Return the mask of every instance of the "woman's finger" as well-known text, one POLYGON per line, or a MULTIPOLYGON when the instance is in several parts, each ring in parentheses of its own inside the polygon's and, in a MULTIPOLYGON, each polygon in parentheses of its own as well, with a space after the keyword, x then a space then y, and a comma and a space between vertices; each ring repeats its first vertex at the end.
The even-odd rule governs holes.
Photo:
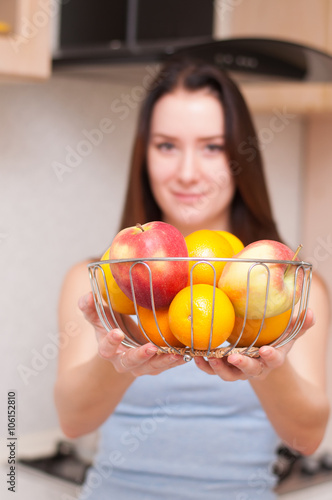
POLYGON ((269 369, 270 370, 280 367, 284 361, 287 353, 287 351, 282 349, 283 348, 274 348, 271 346, 264 346, 259 349, 259 354, 261 359, 269 369))
POLYGON ((152 344, 146 344, 140 348, 134 349, 130 349, 123 353, 119 357, 119 371, 130 371, 136 376, 148 374, 155 375, 168 369, 185 363, 183 356, 175 354, 164 354, 156 355, 158 348, 152 344))
POLYGON ((118 371, 123 372, 128 372, 136 370, 152 358, 157 353, 158 349, 157 347, 150 343, 148 343, 141 347, 137 348, 129 348, 117 354, 117 360, 116 367, 118 371))
POLYGON ((243 373, 243 374, 247 379, 252 378, 262 377, 262 375, 266 375, 268 370, 266 365, 263 360, 258 357, 256 358, 244 355, 238 354, 231 354, 228 358, 228 363, 234 366, 243 373))
POLYGON ((96 309, 92 292, 90 292, 85 295, 80 297, 78 302, 78 306, 81 311, 82 311, 84 316, 94 327, 99 327, 97 328, 103 327, 96 309))
POLYGON ((200 356, 196 356, 198 357, 194 357, 194 360, 198 368, 199 368, 203 371, 211 375, 215 375, 215 373, 214 371, 207 360, 204 357, 200 356))
POLYGON ((124 338, 124 335, 122 331, 118 329, 114 329, 99 339, 98 346, 98 352, 100 356, 104 359, 111 359, 117 352, 124 338))
POLYGON ((216 358, 211 357, 207 361, 203 358, 199 358, 195 359, 197 366, 208 374, 217 375, 221 378, 226 381, 233 381, 246 378, 242 371, 236 367, 228 363, 228 357, 216 358))
MULTIPOLYGON (((83 313, 85 319, 91 323, 96 329, 101 330, 106 330, 100 318, 96 309, 95 303, 92 292, 89 293, 81 297, 78 302, 78 306, 83 313)), ((109 307, 104 306, 103 309, 109 323, 110 327, 115 328, 119 327, 115 323, 108 308, 109 307)))
POLYGON ((151 361, 150 366, 158 372, 163 371, 166 369, 186 363, 182 355, 173 353, 174 354, 161 354, 157 356, 154 357, 151 361))

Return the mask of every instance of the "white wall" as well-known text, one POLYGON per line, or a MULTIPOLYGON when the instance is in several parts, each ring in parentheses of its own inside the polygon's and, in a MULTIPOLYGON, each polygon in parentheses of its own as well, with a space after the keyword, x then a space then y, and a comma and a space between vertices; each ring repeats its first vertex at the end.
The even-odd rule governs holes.
MULTIPOLYGON (((314 270, 322 276, 328 288, 330 299, 330 308, 332 312, 332 229, 331 225, 332 205, 331 191, 332 181, 332 165, 331 144, 332 114, 322 114, 311 117, 307 126, 306 155, 306 168, 304 189, 303 218, 303 241, 307 249, 308 260, 312 262, 314 270)), ((327 369, 328 392, 331 406, 332 408, 332 344, 331 339, 332 327, 331 323, 327 355, 328 360, 327 369)), ((324 440, 320 448, 332 450, 332 418, 331 416, 324 440)), ((313 339, 313 348, 315 348, 315 339, 313 339)))
MULTIPOLYGON (((57 426, 52 393, 56 367, 56 344, 57 328, 56 313, 59 290, 66 271, 77 261, 102 254, 116 233, 123 198, 137 105, 127 109, 127 117, 121 121, 122 114, 112 112, 110 108, 114 100, 131 91, 132 86, 56 77, 46 84, 0 86, 0 125, 1 178, 0 189, 0 252, 1 314, 0 361, 3 375, 0 380, 2 408, 8 390, 16 390, 18 401, 17 429, 21 436, 57 426), (102 119, 112 119, 114 130, 106 133, 95 133, 95 146, 79 143, 85 139, 83 130, 98 129, 102 119), (76 167, 68 169, 66 163, 69 147, 87 156, 75 156, 76 167), (55 173, 54 162, 65 164, 66 171, 61 175, 55 173)), ((1 428, 6 429, 5 422, 1 420, 1 428)), ((1 411, 1 419, 6 417, 1 411)))
POLYGON ((282 239, 295 250, 301 242, 301 214, 303 167, 302 148, 305 132, 304 116, 296 115, 283 116, 283 110, 275 109, 273 113, 255 116, 254 119, 265 166, 266 179, 270 196, 273 211, 282 239))
MULTIPOLYGON (((0 149, 1 153, 0 218, 1 326, 0 362, 7 379, 1 378, 0 384, 3 401, 8 390, 16 389, 18 401, 18 432, 23 436, 58 427, 52 393, 56 367, 55 339, 57 334, 56 308, 61 283, 66 272, 72 264, 87 257, 100 255, 109 244, 116 230, 122 203, 138 102, 142 93, 142 77, 152 72, 143 72, 138 75, 126 74, 126 78, 112 77, 112 71, 107 79, 55 76, 47 84, 0 86, 0 149), (55 161, 68 167, 68 151, 82 148, 81 140, 86 140, 83 131, 99 128, 104 118, 112 120, 114 128, 112 132, 103 134, 100 144, 90 148, 89 154, 79 159, 76 155, 77 166, 57 176, 54 169, 55 161), (122 114, 111 110, 111 106, 115 99, 125 100, 126 96, 132 96, 126 108, 127 117, 121 121, 122 114)), ((301 117, 295 117, 277 131, 274 128, 275 118, 272 114, 255 117, 267 169, 267 178, 277 219, 283 238, 295 247, 299 241, 301 193, 301 143, 304 129, 301 117)), ((4 430, 5 422, 0 423, 4 430)))

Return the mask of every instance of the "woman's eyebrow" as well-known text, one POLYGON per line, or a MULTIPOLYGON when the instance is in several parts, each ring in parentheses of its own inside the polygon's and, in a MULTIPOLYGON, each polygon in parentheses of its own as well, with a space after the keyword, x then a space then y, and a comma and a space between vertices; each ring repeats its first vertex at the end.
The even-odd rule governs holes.
POLYGON ((224 140, 225 139, 225 135, 221 134, 217 134, 219 135, 208 136, 199 138, 199 140, 206 141, 220 139, 224 140))
POLYGON ((171 140, 175 140, 178 138, 176 137, 170 136, 170 135, 158 132, 154 133, 151 133, 150 136, 156 138, 154 137, 158 137, 165 138, 171 140))

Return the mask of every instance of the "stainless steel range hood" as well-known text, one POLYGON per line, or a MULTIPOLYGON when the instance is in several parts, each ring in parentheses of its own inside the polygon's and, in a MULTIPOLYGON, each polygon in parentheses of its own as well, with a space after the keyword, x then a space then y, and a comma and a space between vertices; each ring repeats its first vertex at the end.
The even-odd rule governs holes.
POLYGON ((53 62, 54 71, 70 66, 87 66, 91 65, 108 66, 113 64, 152 63, 161 62, 171 55, 179 54, 202 59, 214 63, 223 69, 235 74, 239 78, 243 80, 283 80, 303 82, 332 82, 332 56, 308 46, 294 43, 284 40, 260 38, 235 38, 196 44, 194 39, 187 45, 167 44, 134 44, 123 47, 88 47, 63 50, 54 55, 53 62))
POLYGON ((242 75, 246 79, 266 79, 311 82, 332 82, 332 56, 307 46, 297 44, 283 40, 255 38, 241 38, 239 39, 230 39, 203 44, 182 50, 177 52, 194 56, 216 64, 224 69, 242 75))
POLYGON ((61 2, 57 24, 57 40, 53 54, 53 72, 70 69, 74 72, 91 69, 91 73, 102 73, 104 67, 105 75, 109 75, 116 66, 130 66, 161 62, 171 54, 182 53, 207 60, 234 74, 240 80, 288 80, 302 82, 332 82, 332 56, 310 47, 284 40, 260 38, 241 38, 219 39, 214 29, 216 13, 214 0, 144 0, 87 0, 70 0, 70 2, 61 2))

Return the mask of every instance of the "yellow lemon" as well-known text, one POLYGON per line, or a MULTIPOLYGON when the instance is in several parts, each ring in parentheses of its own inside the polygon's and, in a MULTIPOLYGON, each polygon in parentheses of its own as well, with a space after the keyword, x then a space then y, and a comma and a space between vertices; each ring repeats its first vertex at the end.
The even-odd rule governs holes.
MULTIPOLYGON (((105 275, 105 279, 100 269, 97 269, 96 276, 99 288, 103 298, 107 303, 107 294, 105 285, 105 281, 108 291, 112 307, 116 311, 122 314, 126 314, 130 315, 135 314, 135 309, 134 304, 122 291, 117 284, 111 272, 110 266, 108 263, 101 265, 105 275)), ((102 255, 101 261, 109 260, 109 249, 102 255)))
MULTIPOLYGON (((203 258, 231 258, 234 254, 232 247, 228 241, 216 231, 208 230, 198 230, 188 235, 185 239, 187 245, 189 257, 203 258)), ((198 263, 196 266, 196 261, 192 261, 188 263, 190 272, 194 265, 193 274, 193 284, 214 284, 214 271, 210 264, 212 264, 216 272, 216 284, 218 284, 219 279, 227 261, 210 261, 210 263, 198 263)), ((188 285, 190 282, 188 279, 188 285)))
POLYGON ((238 237, 231 233, 226 231, 216 231, 218 234, 222 236, 229 242, 233 249, 235 255, 241 251, 244 247, 244 245, 240 239, 238 237))

